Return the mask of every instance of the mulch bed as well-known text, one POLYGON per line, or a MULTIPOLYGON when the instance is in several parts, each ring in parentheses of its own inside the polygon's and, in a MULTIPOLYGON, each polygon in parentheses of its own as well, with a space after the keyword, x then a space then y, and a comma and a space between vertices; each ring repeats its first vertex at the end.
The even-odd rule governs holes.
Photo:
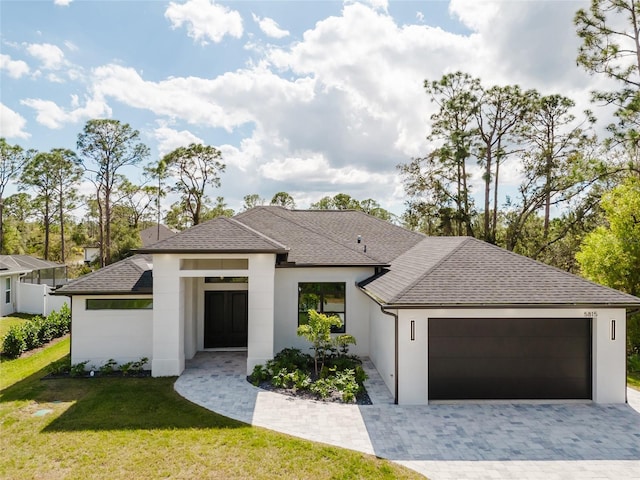
MULTIPOLYGON (((270 381, 264 381, 259 384, 258 387, 264 390, 273 392, 297 398, 308 400, 312 400, 330 403, 344 403, 340 395, 336 394, 324 399, 309 391, 303 390, 298 390, 291 388, 281 388, 273 386, 270 381)), ((365 390, 356 396, 356 401, 351 405, 371 405, 373 404, 366 390, 365 390)), ((247 381, 249 381, 249 377, 247 377, 247 381)))
POLYGON ((95 370, 92 377, 89 371, 82 375, 73 376, 68 372, 54 373, 50 373, 41 378, 44 380, 66 378, 82 379, 97 378, 142 378, 151 377, 151 370, 143 370, 139 372, 130 372, 125 375, 120 370, 105 374, 95 370))

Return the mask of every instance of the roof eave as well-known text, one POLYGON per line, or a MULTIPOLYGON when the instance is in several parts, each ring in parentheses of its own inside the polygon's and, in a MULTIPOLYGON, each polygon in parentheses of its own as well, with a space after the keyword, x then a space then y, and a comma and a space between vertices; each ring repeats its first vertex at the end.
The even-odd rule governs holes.
POLYGON ((418 304, 400 303, 389 303, 385 302, 381 304, 384 308, 405 309, 423 309, 446 308, 456 309, 469 308, 565 308, 569 307, 578 308, 603 307, 624 308, 640 308, 640 302, 636 303, 631 303, 595 302, 587 303, 583 302, 575 303, 477 303, 422 303, 418 304))
POLYGON ((111 295, 152 295, 154 290, 134 291, 129 290, 115 291, 66 291, 62 289, 58 289, 51 293, 54 295, 63 296, 90 295, 94 296, 111 295))

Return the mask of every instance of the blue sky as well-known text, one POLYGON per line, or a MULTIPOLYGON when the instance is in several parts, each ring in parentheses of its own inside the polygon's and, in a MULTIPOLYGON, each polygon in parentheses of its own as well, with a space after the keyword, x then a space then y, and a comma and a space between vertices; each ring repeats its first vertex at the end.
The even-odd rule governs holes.
MULTIPOLYGON (((491 1, 475 0, 429 1, 215 1, 211 0, 165 1, 1 1, 0 6, 0 135, 24 147, 45 150, 58 147, 74 148, 78 133, 89 118, 116 118, 139 130, 155 161, 176 147, 197 141, 220 147, 227 166, 220 189, 208 191, 211 197, 223 195, 232 208, 239 210, 244 194, 257 193, 268 199, 277 191, 288 191, 302 208, 324 196, 344 192, 360 199, 373 198, 397 214, 403 213, 403 191, 395 165, 427 152, 428 119, 433 110, 422 88, 424 79, 437 79, 447 72, 465 70, 489 84, 515 84, 549 93, 563 93, 587 108, 589 93, 601 81, 585 74, 574 64, 578 43, 571 20, 577 8, 588 5, 588 1, 491 1)), ((515 187, 519 179, 518 162, 505 168, 504 179, 515 187)), ((135 182, 140 171, 132 168, 127 173, 135 182)))

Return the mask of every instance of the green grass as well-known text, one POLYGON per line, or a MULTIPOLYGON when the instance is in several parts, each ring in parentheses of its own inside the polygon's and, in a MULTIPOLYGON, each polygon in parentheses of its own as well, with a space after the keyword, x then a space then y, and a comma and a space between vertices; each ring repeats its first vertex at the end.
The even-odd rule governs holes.
POLYGON ((60 359, 69 353, 70 343, 69 336, 56 343, 28 356, 10 360, 4 359, 0 360, 0 390, 4 389, 12 385, 36 372, 45 368, 51 363, 60 359))
POLYGON ((0 340, 2 340, 11 327, 11 326, 20 324, 32 319, 35 315, 25 314, 21 314, 13 314, 12 316, 0 317, 0 340))
MULTIPOLYGON (((309 479, 422 478, 416 473, 384 460, 355 452, 297 439, 281 434, 241 423, 216 414, 186 401, 173 390, 174 378, 102 378, 41 380, 47 369, 39 364, 31 363, 29 367, 14 365, 14 372, 22 371, 23 379, 0 391, 0 450, 11 455, 0 455, 0 478, 85 479, 226 478, 233 479, 309 479), (48 415, 34 416, 40 410, 52 410, 48 415)), ((58 358, 61 343, 45 349, 45 357, 58 358)), ((28 357, 13 362, 29 361, 28 357)), ((68 354, 68 339, 65 347, 68 354)))
POLYGON ((627 377, 627 385, 638 390, 640 390, 640 372, 628 372, 627 377))

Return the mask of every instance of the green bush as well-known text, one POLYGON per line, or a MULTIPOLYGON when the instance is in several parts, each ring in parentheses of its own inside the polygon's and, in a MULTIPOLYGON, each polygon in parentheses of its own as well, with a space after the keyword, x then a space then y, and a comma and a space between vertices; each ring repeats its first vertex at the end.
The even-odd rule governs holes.
POLYGON ((250 382, 255 386, 257 386, 262 382, 267 380, 271 377, 270 373, 267 368, 262 365, 256 365, 253 370, 251 375, 249 377, 250 382))
POLYGON ((42 343, 39 338, 40 325, 31 319, 30 321, 25 322, 21 325, 23 337, 27 351, 40 347, 42 343))
POLYGON ((104 375, 107 375, 114 372, 115 371, 117 366, 117 362, 114 359, 110 358, 100 367, 99 368, 99 372, 104 375))
POLYGON ((70 375, 73 377, 83 376, 86 372, 86 368, 85 368, 89 361, 88 360, 75 364, 71 365, 70 370, 70 375))
POLYGON ((57 312, 52 312, 46 317, 36 316, 20 325, 15 326, 16 330, 10 335, 8 333, 2 341, 2 351, 4 355, 10 358, 16 358, 24 352, 37 348, 54 339, 63 336, 69 332, 71 320, 71 313, 69 308, 66 304, 57 312))
POLYGON ((5 357, 12 359, 19 357, 26 349, 26 344, 24 340, 23 331, 20 325, 13 325, 9 330, 5 336, 2 343, 2 351, 5 357))

